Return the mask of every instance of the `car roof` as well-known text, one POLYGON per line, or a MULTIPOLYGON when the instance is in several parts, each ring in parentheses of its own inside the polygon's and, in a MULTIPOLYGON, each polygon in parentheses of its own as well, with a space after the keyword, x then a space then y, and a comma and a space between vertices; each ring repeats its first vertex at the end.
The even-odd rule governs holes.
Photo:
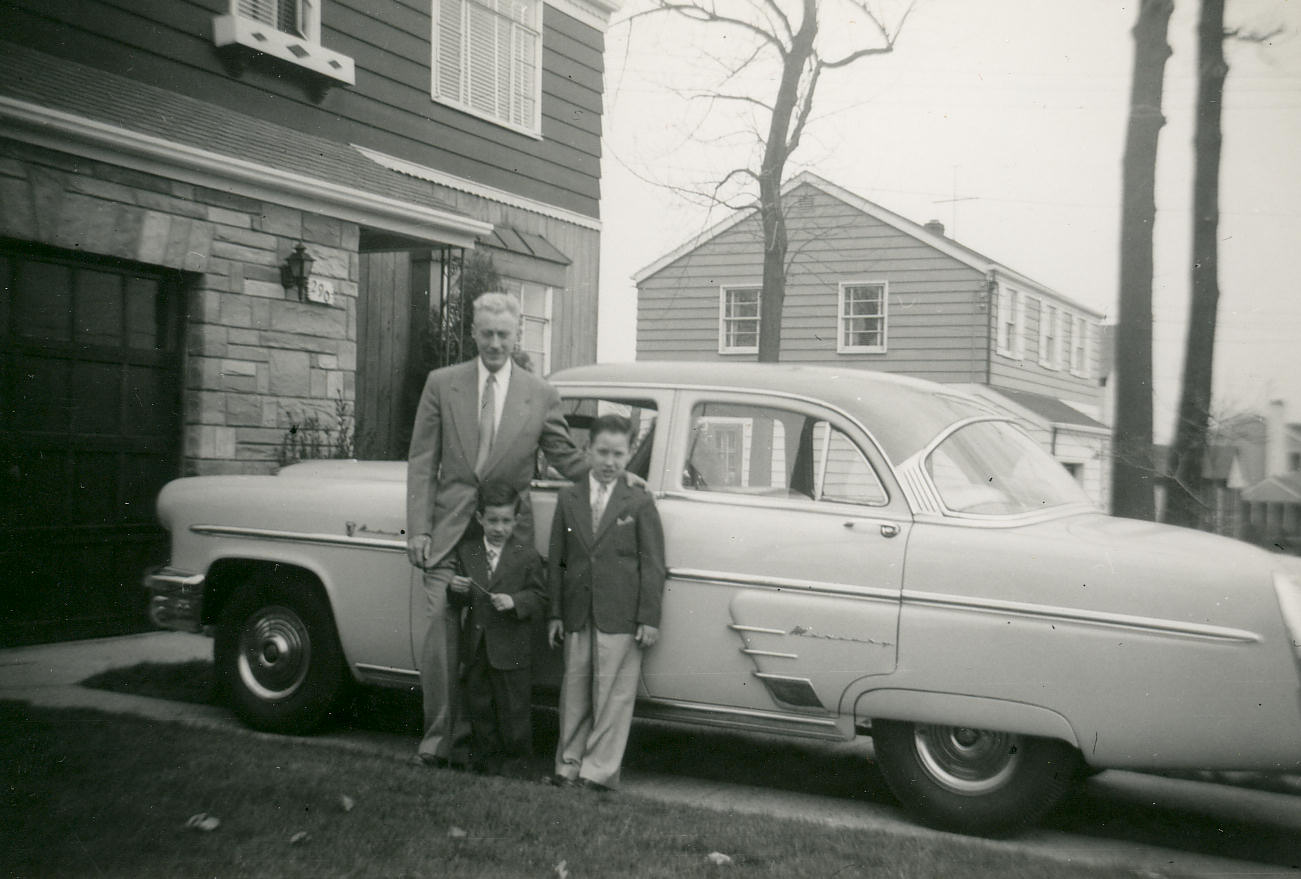
POLYGON ((819 401, 847 412, 860 420, 895 463, 902 460, 922 448, 944 428, 961 419, 997 413, 986 404, 962 392, 934 382, 861 368, 810 366, 804 365, 685 361, 640 361, 586 365, 558 371, 548 378, 553 384, 611 384, 633 387, 640 385, 680 389, 727 389, 776 392, 819 401))

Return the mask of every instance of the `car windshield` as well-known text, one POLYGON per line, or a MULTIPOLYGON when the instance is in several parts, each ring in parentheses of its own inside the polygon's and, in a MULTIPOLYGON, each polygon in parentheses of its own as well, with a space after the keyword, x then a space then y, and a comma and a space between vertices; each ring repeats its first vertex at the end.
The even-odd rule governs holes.
POLYGON ((1084 491, 1067 470, 1018 429, 1007 422, 983 421, 969 424, 957 430, 940 443, 926 459, 926 468, 947 510, 965 514, 1001 516, 1022 514, 1058 506, 1090 503, 1084 491))

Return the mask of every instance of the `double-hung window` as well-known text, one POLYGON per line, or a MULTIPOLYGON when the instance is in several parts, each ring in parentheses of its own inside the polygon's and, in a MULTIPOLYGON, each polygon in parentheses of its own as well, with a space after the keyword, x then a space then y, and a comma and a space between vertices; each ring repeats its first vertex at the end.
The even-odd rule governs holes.
POLYGON ((519 298, 521 306, 521 329, 520 348, 528 356, 536 374, 546 376, 551 370, 551 342, 552 288, 524 281, 521 285, 519 298))
POLYGON ((997 300, 997 322, 996 349, 998 354, 1017 359, 1024 357, 1025 296, 1019 291, 1005 286, 999 286, 997 300))
POLYGON ((1039 352, 1038 361, 1041 366, 1052 369, 1058 369, 1060 360, 1059 349, 1059 308, 1045 299, 1040 299, 1039 328, 1039 352))
POLYGON ((760 318, 760 287, 723 287, 720 293, 720 320, 719 353, 731 354, 746 353, 757 353, 758 349, 760 318))
POLYGON ((433 0, 433 29, 432 98, 537 137, 540 133, 540 90, 542 45, 541 24, 542 0, 433 0))
POLYGON ((838 342, 837 353, 884 353, 886 349, 887 305, 887 288, 885 282, 847 282, 839 284, 838 342))
POLYGON ((1089 378, 1089 371, 1088 353, 1091 334, 1091 325, 1084 317, 1074 317, 1073 322, 1074 326, 1070 351, 1070 372, 1077 377, 1089 378))

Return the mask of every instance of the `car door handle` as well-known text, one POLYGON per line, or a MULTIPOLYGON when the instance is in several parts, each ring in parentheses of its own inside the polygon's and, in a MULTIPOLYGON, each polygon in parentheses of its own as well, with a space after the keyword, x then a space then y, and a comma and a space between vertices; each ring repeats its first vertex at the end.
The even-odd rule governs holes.
POLYGON ((900 527, 894 524, 885 523, 880 526, 880 532, 883 537, 888 538, 892 538, 896 536, 900 533, 900 527))

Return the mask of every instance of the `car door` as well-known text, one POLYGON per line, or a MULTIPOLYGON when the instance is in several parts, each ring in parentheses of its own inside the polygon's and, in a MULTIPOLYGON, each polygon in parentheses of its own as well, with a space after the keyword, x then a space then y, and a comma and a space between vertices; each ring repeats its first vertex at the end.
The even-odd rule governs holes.
POLYGON ((681 391, 676 401, 658 503, 665 530, 669 578, 666 586, 660 643, 646 655, 643 668, 644 687, 651 698, 717 713, 720 708, 834 715, 846 686, 865 675, 885 675, 894 670, 903 563, 911 517, 881 455, 864 431, 843 413, 795 398, 728 392, 681 391))

